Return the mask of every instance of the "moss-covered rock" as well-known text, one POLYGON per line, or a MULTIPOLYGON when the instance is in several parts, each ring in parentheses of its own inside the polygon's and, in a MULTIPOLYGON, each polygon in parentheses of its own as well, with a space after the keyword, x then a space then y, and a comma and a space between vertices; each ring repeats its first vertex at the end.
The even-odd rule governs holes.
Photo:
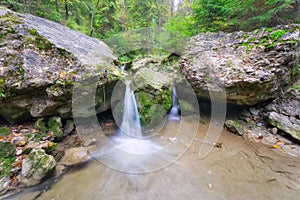
POLYGON ((47 155, 43 149, 33 149, 23 161, 21 174, 18 177, 19 180, 21 185, 26 186, 32 186, 38 184, 49 172, 53 170, 56 165, 56 162, 53 156, 49 155, 47 155))
POLYGON ((49 130, 53 132, 55 137, 58 139, 61 139, 63 135, 63 127, 61 119, 59 116, 54 116, 50 118, 49 117, 48 124, 49 130))
POLYGON ((172 105, 171 92, 172 94, 172 83, 173 79, 165 73, 156 71, 152 69, 148 68, 141 68, 135 75, 132 79, 132 86, 134 90, 138 106, 138 110, 141 117, 141 121, 144 126, 147 126, 161 122, 162 119, 170 109, 172 105))
POLYGON ((14 155, 15 153, 15 149, 12 143, 8 142, 0 142, 0 157, 10 157, 14 155))
POLYGON ((4 137, 9 135, 11 132, 10 128, 8 127, 0 127, 0 136, 4 137))
POLYGON ((231 120, 226 120, 224 126, 225 124, 226 129, 231 132, 241 136, 244 134, 244 129, 242 125, 240 125, 237 121, 231 120))
POLYGON ((43 118, 39 118, 35 123, 34 125, 35 129, 36 129, 42 133, 46 133, 47 131, 47 129, 45 121, 43 118))

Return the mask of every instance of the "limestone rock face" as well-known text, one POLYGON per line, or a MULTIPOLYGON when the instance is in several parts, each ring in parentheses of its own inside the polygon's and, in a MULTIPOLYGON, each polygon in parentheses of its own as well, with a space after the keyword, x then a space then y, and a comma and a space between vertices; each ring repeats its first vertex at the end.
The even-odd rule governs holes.
POLYGON ((227 102, 239 105, 253 105, 274 98, 289 86, 298 67, 299 51, 299 41, 300 25, 292 24, 291 25, 279 26, 272 28, 256 30, 251 32, 215 33, 208 33, 197 35, 190 39, 180 62, 181 72, 186 77, 193 87, 199 97, 209 98, 209 92, 220 91, 220 88, 224 87, 227 95, 227 102))
POLYGON ((300 140, 300 81, 298 81, 295 85, 290 88, 281 96, 265 108, 268 114, 268 122, 279 129, 280 129, 291 135, 293 137, 299 140, 300 140))
MULTIPOLYGON (((97 98, 96 104, 97 112, 103 111, 109 108, 109 95, 111 94, 111 87, 104 87, 113 83, 121 72, 113 63, 115 57, 107 45, 103 42, 72 30, 66 27, 51 21, 28 14, 19 14, 3 8, 0 8, 0 71, 0 115, 7 120, 11 122, 18 122, 25 121, 31 118, 37 118, 58 115, 62 117, 68 117, 72 116, 72 93, 75 83, 81 80, 94 78, 93 80, 99 86, 96 92, 97 98), (103 101, 104 97, 108 98, 108 101, 103 101)), ((94 110, 96 105, 90 105, 94 110)), ((83 113, 87 116, 92 114, 88 113, 83 113)))

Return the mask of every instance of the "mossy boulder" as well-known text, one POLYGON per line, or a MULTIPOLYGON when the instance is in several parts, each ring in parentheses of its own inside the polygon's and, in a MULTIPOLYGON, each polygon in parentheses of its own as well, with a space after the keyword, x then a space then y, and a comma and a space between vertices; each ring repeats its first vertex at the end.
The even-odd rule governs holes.
POLYGON ((53 156, 49 155, 47 155, 43 149, 33 149, 23 161, 22 165, 22 169, 21 173, 18 177, 19 180, 21 185, 26 186, 32 186, 38 184, 47 174, 53 170, 56 165, 56 162, 53 156))
POLYGON ((242 136, 244 134, 244 130, 243 126, 238 123, 237 121, 233 120, 226 120, 224 124, 225 128, 229 131, 238 135, 242 136))
MULTIPOLYGON (((97 113, 104 111, 110 108, 110 97, 113 87, 109 87, 119 79, 121 72, 119 68, 113 64, 116 59, 109 47, 103 42, 72 30, 57 23, 28 14, 20 14, 4 8, 0 8, 0 52, 1 56, 0 63, 0 115, 9 122, 13 123, 57 115, 68 118, 72 116, 72 100, 74 101, 81 96, 86 99, 84 91, 72 99, 72 95, 75 84, 83 80, 89 81, 96 85, 96 105, 90 105, 91 109, 97 113)), ((95 113, 91 112, 86 112, 82 114, 85 118, 95 113)))

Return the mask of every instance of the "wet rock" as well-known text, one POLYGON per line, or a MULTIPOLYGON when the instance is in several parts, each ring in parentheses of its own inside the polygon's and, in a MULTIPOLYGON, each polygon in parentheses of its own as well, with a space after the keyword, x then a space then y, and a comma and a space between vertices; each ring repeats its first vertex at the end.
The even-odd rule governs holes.
POLYGON ((23 160, 21 173, 18 177, 19 180, 21 185, 28 186, 32 186, 38 184, 49 172, 53 170, 56 164, 56 162, 53 156, 49 155, 47 155, 43 149, 33 149, 27 157, 23 160))
POLYGON ((277 97, 293 80, 292 72, 299 63, 299 41, 286 36, 291 34, 299 36, 300 25, 292 25, 277 26, 271 29, 261 29, 250 32, 216 33, 205 33, 192 37, 186 46, 185 51, 180 61, 180 70, 190 83, 199 97, 210 98, 209 91, 214 92, 220 92, 222 87, 225 87, 227 102, 239 105, 254 105, 277 97))
POLYGON ((77 165, 88 161, 91 157, 90 152, 89 154, 89 149, 93 147, 91 146, 89 147, 76 147, 68 149, 65 152, 65 154, 61 161, 60 160, 59 164, 68 166, 77 165))
MULTIPOLYGON (((27 121, 33 118, 41 118, 59 115, 62 117, 70 117, 73 111, 72 108, 72 94, 75 83, 82 81, 89 81, 97 87, 101 88, 100 95, 96 102, 96 113, 110 109, 110 98, 113 88, 109 86, 118 80, 121 75, 121 70, 112 63, 116 58, 106 44, 96 39, 74 31, 57 23, 28 14, 19 14, 4 8, 0 8, 1 37, 0 40, 1 45, 0 50, 1 57, 0 62, 0 90, 3 94, 0 98, 0 114, 3 118, 12 123, 27 121)), ((86 95, 83 90, 74 100, 80 98, 87 99, 86 95)), ((94 114, 95 110, 95 105, 93 105, 93 112, 84 112, 85 116, 90 116, 94 114)), ((82 116, 80 112, 78 116, 82 116)), ((89 93, 91 88, 88 88, 89 93)))
POLYGON ((224 126, 225 124, 225 128, 229 131, 238 135, 242 136, 244 133, 244 129, 242 125, 240 125, 237 121, 231 120, 226 120, 224 126))
POLYGON ((63 128, 61 118, 57 116, 52 116, 54 117, 49 118, 48 123, 49 130, 53 132, 51 133, 54 133, 54 136, 58 139, 62 138, 63 134, 63 130, 62 130, 63 128))

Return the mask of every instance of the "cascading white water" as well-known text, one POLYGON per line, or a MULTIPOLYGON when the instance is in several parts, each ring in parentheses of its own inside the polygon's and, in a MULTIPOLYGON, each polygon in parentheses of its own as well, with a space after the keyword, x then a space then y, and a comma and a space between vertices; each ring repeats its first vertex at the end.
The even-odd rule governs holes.
POLYGON ((132 82, 127 80, 125 83, 126 85, 125 95, 124 102, 124 107, 122 123, 120 128, 122 132, 132 137, 138 137, 138 138, 142 137, 142 131, 141 127, 139 114, 138 112, 137 103, 135 97, 134 92, 130 87, 130 83, 132 82))
POLYGON ((179 112, 179 105, 178 101, 177 94, 175 86, 173 86, 172 93, 172 107, 170 111, 169 118, 169 119, 174 120, 178 120, 180 119, 179 112))
POLYGON ((122 74, 123 73, 127 72, 126 71, 126 65, 124 63, 121 67, 122 74))

